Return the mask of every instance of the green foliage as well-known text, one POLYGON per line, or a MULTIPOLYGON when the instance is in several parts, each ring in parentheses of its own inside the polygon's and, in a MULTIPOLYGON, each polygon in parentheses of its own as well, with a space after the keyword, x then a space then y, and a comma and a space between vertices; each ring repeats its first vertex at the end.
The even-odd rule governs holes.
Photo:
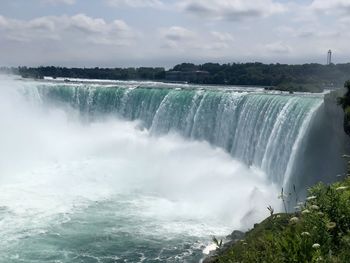
POLYGON ((301 212, 296 212, 292 214, 287 213, 274 215, 257 225, 250 231, 246 235, 245 239, 236 243, 227 250, 219 252, 215 262, 295 262, 349 262, 350 254, 350 179, 346 179, 345 181, 327 185, 320 183, 309 189, 309 196, 305 202, 299 205, 301 212))
POLYGON ((139 67, 141 68, 84 68, 44 67, 32 68, 28 67, 8 68, 0 68, 0 72, 13 72, 24 77, 39 78, 45 76, 69 78, 103 79, 120 80, 167 80, 167 78, 172 81, 187 81, 192 83, 209 84, 234 85, 261 86, 277 90, 295 92, 321 92, 324 88, 341 87, 348 78, 350 74, 350 63, 324 66, 320 64, 288 65, 284 64, 265 64, 256 62, 254 63, 230 63, 226 64, 208 63, 197 65, 190 63, 184 63, 177 65, 169 71, 179 72, 180 74, 171 77, 167 76, 168 71, 163 68, 139 67), (191 77, 193 72, 202 72, 202 77, 191 77))
POLYGON ((221 248, 223 243, 223 240, 221 240, 219 241, 214 235, 212 239, 214 243, 218 248, 221 248))
POLYGON ((256 62, 254 63, 231 63, 227 64, 207 63, 201 65, 197 65, 189 63, 184 63, 176 66, 171 70, 183 72, 199 70, 209 72, 208 76, 203 82, 207 84, 251 85, 266 86, 282 91, 321 92, 324 88, 341 87, 350 74, 350 63, 346 64, 329 65, 327 66, 319 64, 290 65, 282 64, 265 64, 256 62))
POLYGON ((271 218, 272 217, 274 213, 274 210, 270 204, 267 208, 270 213, 271 218))
POLYGON ((133 68, 75 68, 55 67, 52 66, 48 67, 40 67, 36 68, 20 67, 16 69, 12 69, 12 71, 24 77, 33 78, 41 78, 45 76, 55 77, 72 78, 99 79, 122 80, 161 80, 165 78, 165 69, 156 67, 156 68, 147 67, 133 68))

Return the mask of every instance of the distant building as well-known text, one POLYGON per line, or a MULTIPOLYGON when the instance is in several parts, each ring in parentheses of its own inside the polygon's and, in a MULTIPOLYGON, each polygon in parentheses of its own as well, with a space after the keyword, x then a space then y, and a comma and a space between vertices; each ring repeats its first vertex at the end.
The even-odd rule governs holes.
POLYGON ((333 64, 332 63, 332 52, 330 49, 327 54, 327 65, 333 64))

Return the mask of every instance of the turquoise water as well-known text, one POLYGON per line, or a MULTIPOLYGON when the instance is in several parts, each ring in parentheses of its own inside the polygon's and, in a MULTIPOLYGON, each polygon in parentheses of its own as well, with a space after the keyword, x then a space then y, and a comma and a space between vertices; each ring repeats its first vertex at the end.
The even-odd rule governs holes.
POLYGON ((212 236, 224 237, 234 229, 247 229, 255 222, 267 216, 266 204, 279 207, 277 196, 281 185, 286 184, 291 176, 302 140, 307 134, 313 115, 322 103, 322 96, 275 94, 267 94, 260 90, 245 92, 232 89, 218 90, 206 87, 176 86, 126 83, 116 86, 13 81, 7 78, 1 81, 2 93, 0 100, 0 128, 3 132, 0 138, 0 262, 198 262, 204 257, 203 250, 211 241, 212 236))
MULTIPOLYGON (((200 237, 195 233, 179 233, 169 228, 168 222, 155 221, 149 218, 144 218, 130 214, 130 210, 139 210, 140 208, 135 202, 138 198, 128 196, 127 198, 118 196, 117 200, 113 200, 93 203, 82 209, 77 209, 72 215, 60 214, 51 219, 55 224, 47 226, 34 234, 22 237, 6 251, 2 248, 1 262, 186 262, 195 262, 204 257, 202 253, 204 237, 200 237)), ((173 223, 172 227, 178 228, 182 225, 192 225, 199 222, 191 222, 181 221, 173 223)))
POLYGON ((297 95, 266 93, 260 90, 253 92, 245 92, 227 89, 223 91, 190 86, 181 86, 176 88, 159 85, 155 86, 98 86, 86 85, 45 85, 39 86, 39 93, 42 99, 51 103, 67 103, 89 118, 97 118, 102 114, 110 114, 130 120, 142 120, 142 126, 150 130, 153 135, 167 134, 171 132, 175 132, 187 138, 198 140, 204 140, 227 151, 234 157, 249 165, 253 165, 260 168, 267 173, 271 181, 281 184, 287 184, 288 178, 292 176, 294 152, 307 131, 311 119, 313 115, 323 102, 323 95, 297 95))

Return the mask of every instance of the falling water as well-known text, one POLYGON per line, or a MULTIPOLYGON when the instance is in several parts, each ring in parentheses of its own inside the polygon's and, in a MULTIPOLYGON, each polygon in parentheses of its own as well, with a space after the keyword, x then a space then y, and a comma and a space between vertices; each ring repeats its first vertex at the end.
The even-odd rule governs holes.
POLYGON ((254 166, 264 171, 271 181, 279 184, 288 183, 284 176, 289 177, 291 172, 301 139, 306 133, 313 116, 323 102, 323 95, 308 95, 268 94, 259 90, 255 92, 245 92, 233 90, 217 90, 189 88, 167 88, 134 86, 130 87, 103 87, 91 85, 43 85, 39 87, 39 92, 42 98, 50 103, 55 102, 68 103, 73 107, 89 117, 104 114, 111 114, 129 120, 140 120, 145 128, 149 129, 152 134, 159 135, 175 132, 186 138, 206 141, 225 150, 233 156, 250 166, 254 166))
POLYGON ((203 257, 202 250, 209 243, 212 235, 222 236, 235 229, 246 229, 267 215, 266 205, 278 206, 277 193, 280 186, 288 183, 298 162, 304 139, 308 134, 313 117, 323 103, 322 95, 295 95, 266 93, 258 89, 245 90, 146 83, 121 83, 117 85, 75 84, 5 80, 0 81, 1 92, 0 105, 0 128, 2 132, 0 140, 0 262, 197 262, 203 257))

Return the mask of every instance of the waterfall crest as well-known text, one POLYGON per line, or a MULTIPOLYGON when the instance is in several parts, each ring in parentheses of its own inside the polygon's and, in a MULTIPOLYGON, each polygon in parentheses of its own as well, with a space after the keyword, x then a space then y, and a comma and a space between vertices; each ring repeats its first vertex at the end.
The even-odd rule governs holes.
POLYGON ((149 86, 145 87, 83 85, 43 84, 37 86, 37 90, 43 103, 67 103, 89 118, 93 118, 103 114, 112 114, 128 120, 140 120, 143 126, 151 131, 155 135, 167 134, 174 131, 187 138, 207 141, 213 145, 223 148, 235 158, 240 160, 249 166, 253 166, 262 169, 269 177, 269 181, 286 186, 293 175, 293 171, 302 140, 307 134, 314 115, 323 103, 323 95, 297 95, 270 93, 266 93, 260 90, 253 92, 245 92, 234 90, 228 90, 196 88, 166 88, 149 86))

